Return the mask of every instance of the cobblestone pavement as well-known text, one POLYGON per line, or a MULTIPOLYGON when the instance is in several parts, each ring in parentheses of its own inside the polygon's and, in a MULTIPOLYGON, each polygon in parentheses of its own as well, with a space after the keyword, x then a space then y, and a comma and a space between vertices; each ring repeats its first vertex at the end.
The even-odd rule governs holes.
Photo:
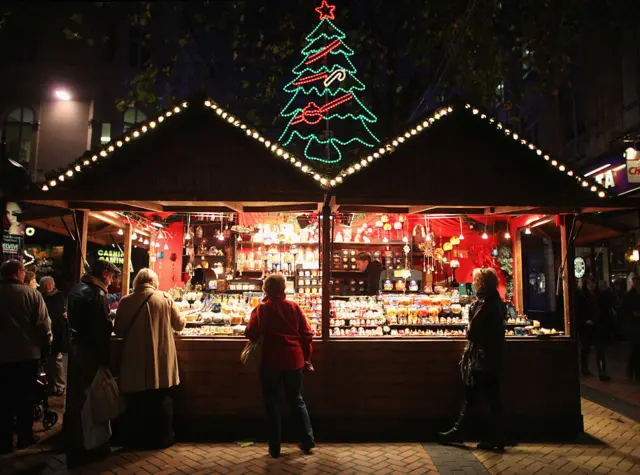
POLYGON ((507 449, 506 453, 500 454, 472 449, 476 444, 467 443, 467 448, 444 448, 431 444, 407 443, 359 444, 320 444, 312 456, 304 456, 294 445, 284 445, 281 459, 275 460, 268 456, 265 443, 242 448, 236 444, 179 444, 161 451, 131 452, 116 450, 106 460, 73 470, 67 471, 65 456, 56 450, 57 435, 28 450, 0 458, 0 475, 17 474, 24 475, 142 473, 182 474, 205 473, 241 474, 258 473, 343 474, 411 474, 438 473, 445 475, 498 474, 539 475, 564 473, 583 474, 607 474, 640 473, 640 424, 611 410, 590 401, 583 400, 585 433, 578 441, 563 444, 541 443, 523 443, 507 449))

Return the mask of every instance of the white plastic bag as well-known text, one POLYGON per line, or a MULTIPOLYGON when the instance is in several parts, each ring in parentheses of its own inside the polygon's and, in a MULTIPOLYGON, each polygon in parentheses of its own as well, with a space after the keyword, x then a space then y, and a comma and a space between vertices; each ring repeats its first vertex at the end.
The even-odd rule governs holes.
POLYGON ((89 389, 89 395, 92 401, 91 405, 94 422, 98 424, 104 423, 116 419, 123 411, 123 405, 119 389, 117 382, 108 369, 100 366, 89 389))
POLYGON ((94 421, 92 406, 93 403, 90 391, 88 390, 86 399, 81 412, 81 416, 83 437, 83 443, 85 450, 91 450, 101 446, 108 441, 112 434, 110 423, 109 421, 99 424, 94 421))

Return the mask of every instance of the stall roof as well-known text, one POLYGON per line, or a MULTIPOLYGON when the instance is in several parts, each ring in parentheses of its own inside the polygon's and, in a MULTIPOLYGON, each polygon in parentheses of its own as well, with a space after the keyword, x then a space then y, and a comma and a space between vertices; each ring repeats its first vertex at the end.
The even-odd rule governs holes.
POLYGON ((15 198, 35 202, 56 202, 78 208, 94 208, 99 203, 155 211, 165 211, 172 207, 181 209, 204 205, 212 210, 239 210, 245 203, 257 206, 275 203, 286 206, 296 203, 317 203, 323 200, 324 192, 319 179, 309 165, 291 163, 287 152, 209 101, 202 99, 175 108, 114 140, 96 155, 83 155, 58 177, 50 177, 36 189, 15 198))
POLYGON ((502 124, 470 105, 443 108, 387 144, 371 157, 364 157, 361 162, 342 171, 334 191, 337 202, 342 208, 357 205, 391 205, 408 206, 412 212, 438 212, 438 207, 499 207, 505 212, 512 210, 524 211, 536 208, 571 209, 626 207, 620 201, 610 198, 604 188, 593 180, 579 177, 571 169, 509 130, 502 124))

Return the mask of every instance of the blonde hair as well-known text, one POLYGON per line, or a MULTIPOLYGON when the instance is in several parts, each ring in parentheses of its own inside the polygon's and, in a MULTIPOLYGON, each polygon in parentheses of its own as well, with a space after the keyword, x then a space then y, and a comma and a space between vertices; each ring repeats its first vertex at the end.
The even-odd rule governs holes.
POLYGON ((473 272, 473 280, 478 283, 478 287, 486 290, 484 291, 490 291, 497 290, 498 284, 498 277, 496 271, 492 268, 476 268, 473 272))
POLYGON ((286 281, 285 277, 281 274, 272 274, 266 278, 263 284, 263 290, 267 297, 275 297, 280 296, 285 293, 286 285, 286 281))
POLYGON ((147 268, 142 268, 138 273, 134 279, 133 283, 133 287, 136 289, 146 284, 151 284, 156 290, 159 286, 159 279, 157 274, 151 269, 147 268))

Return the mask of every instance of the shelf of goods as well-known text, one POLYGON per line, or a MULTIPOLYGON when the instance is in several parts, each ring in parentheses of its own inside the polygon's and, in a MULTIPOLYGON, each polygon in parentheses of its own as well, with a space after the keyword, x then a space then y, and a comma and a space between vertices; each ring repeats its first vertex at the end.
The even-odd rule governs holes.
POLYGON ((322 291, 322 271, 313 269, 304 269, 299 265, 296 271, 295 284, 296 292, 300 295, 321 295, 322 291))
MULTIPOLYGON (((177 334, 186 337, 204 336, 215 337, 243 337, 253 309, 261 302, 262 294, 255 292, 247 292, 243 294, 212 294, 200 292, 187 292, 176 303, 182 316, 187 320, 186 328, 177 334)), ((292 297, 300 306, 316 336, 321 336, 321 300, 319 296, 303 295, 292 297)))
MULTIPOLYGON (((405 337, 410 336, 465 337, 468 325, 469 309, 473 298, 466 296, 460 296, 455 289, 454 291, 438 295, 424 295, 388 294, 377 297, 362 297, 356 296, 345 299, 331 299, 331 335, 335 337, 405 337)), ((530 320, 518 316, 505 323, 505 335, 516 336, 532 334, 527 328, 532 328, 530 320)))

